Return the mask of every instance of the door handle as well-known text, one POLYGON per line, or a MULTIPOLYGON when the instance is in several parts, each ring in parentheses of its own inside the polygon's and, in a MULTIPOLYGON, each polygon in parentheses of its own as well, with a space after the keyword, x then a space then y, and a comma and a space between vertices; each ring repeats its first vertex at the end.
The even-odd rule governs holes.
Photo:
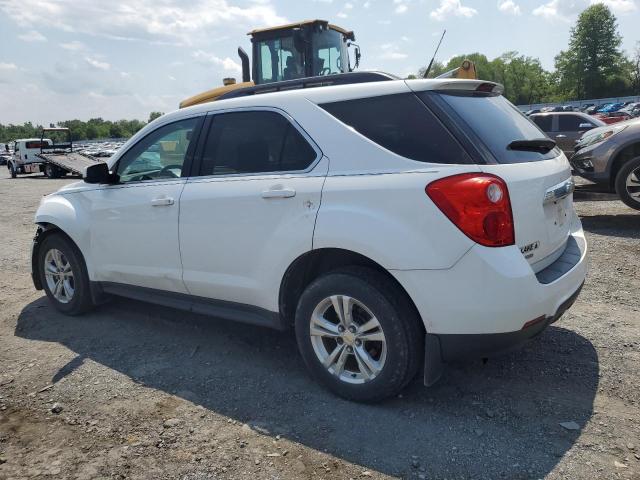
POLYGON ((151 200, 151 205, 154 206, 169 206, 174 204, 174 199, 170 197, 162 196, 164 197, 158 197, 151 200))
POLYGON ((283 188, 278 189, 272 189, 266 190, 262 192, 262 198, 268 199, 273 198, 290 198, 296 196, 296 191, 293 189, 283 188))

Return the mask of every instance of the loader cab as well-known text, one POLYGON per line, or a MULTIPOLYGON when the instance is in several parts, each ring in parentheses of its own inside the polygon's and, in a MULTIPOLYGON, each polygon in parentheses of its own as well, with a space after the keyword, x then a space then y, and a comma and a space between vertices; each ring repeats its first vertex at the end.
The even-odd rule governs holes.
POLYGON ((356 68, 360 57, 359 47, 355 46, 354 55, 354 66, 350 65, 348 48, 355 39, 353 32, 345 30, 322 20, 314 20, 270 28, 250 31, 253 58, 251 75, 256 85, 310 77, 347 73, 356 68))

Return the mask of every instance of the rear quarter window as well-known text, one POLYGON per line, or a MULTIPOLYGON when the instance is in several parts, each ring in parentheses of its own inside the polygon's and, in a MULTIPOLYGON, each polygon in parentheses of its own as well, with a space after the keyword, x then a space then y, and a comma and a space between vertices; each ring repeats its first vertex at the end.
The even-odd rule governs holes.
POLYGON ((480 141, 485 145, 497 163, 505 164, 531 162, 540 161, 557 157, 561 152, 556 148, 544 154, 539 152, 508 150, 508 146, 512 141, 546 138, 545 133, 511 103, 501 95, 489 94, 471 91, 459 92, 448 92, 427 91, 417 94, 427 102, 434 101, 444 110, 459 127, 461 131, 470 133, 474 137, 471 141, 480 141))
POLYGON ((318 106, 375 143, 400 156, 421 162, 445 164, 469 164, 473 162, 469 155, 432 112, 412 93, 406 93, 327 103, 318 106))

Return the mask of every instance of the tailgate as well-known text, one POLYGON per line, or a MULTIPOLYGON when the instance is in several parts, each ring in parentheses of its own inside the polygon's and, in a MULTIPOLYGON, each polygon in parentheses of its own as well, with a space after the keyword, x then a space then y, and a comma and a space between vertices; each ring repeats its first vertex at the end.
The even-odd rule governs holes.
POLYGON ((563 154, 554 159, 537 162, 481 166, 481 171, 499 176, 507 183, 513 214, 516 243, 536 272, 540 271, 558 258, 564 250, 570 231, 573 214, 573 190, 574 186, 569 165, 563 154))

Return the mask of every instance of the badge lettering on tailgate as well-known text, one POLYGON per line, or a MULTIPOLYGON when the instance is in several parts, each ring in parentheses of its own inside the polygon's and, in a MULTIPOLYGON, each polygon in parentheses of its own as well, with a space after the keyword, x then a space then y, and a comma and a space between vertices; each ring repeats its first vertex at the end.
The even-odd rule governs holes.
POLYGON ((538 249, 540 245, 540 241, 536 241, 527 245, 526 245, 520 249, 522 254, 524 255, 526 259, 533 257, 533 252, 538 249))

